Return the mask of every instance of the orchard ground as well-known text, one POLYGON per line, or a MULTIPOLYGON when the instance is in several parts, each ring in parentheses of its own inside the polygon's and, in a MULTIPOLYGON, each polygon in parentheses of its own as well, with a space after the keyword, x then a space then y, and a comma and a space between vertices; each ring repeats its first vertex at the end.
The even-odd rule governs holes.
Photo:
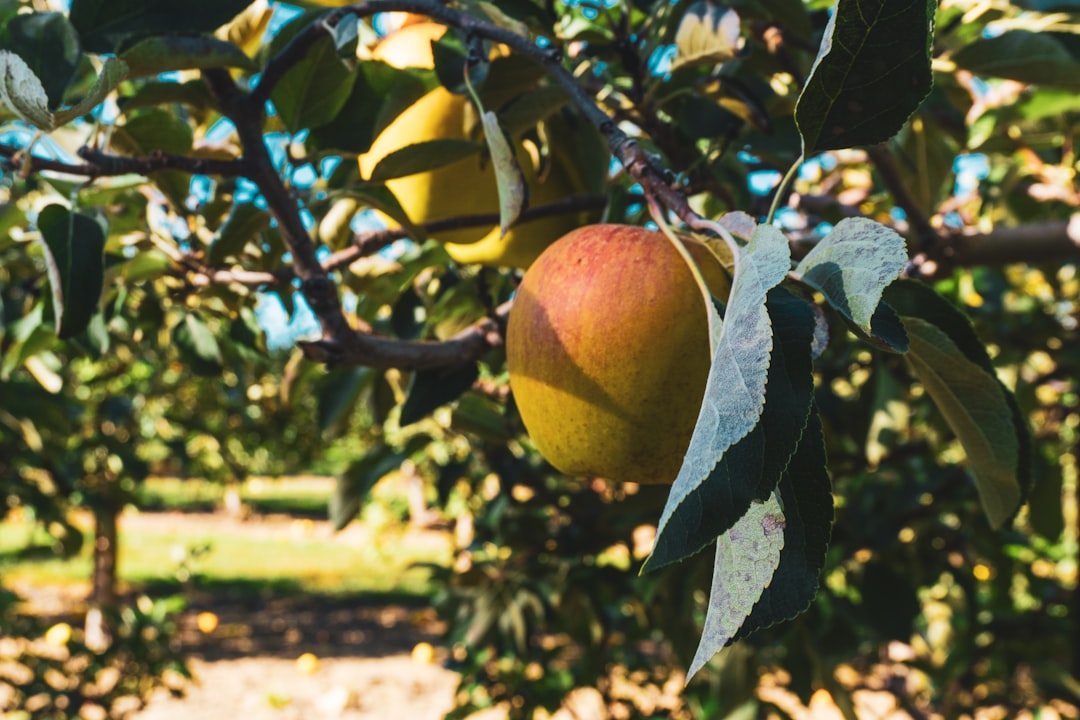
MULTIPOLYGON (((401 496, 391 489, 365 519, 336 534, 325 520, 312 518, 310 498, 331 490, 324 480, 306 479, 300 482, 249 484, 243 489, 243 513, 177 511, 175 507, 200 510, 219 501, 222 489, 193 482, 179 493, 177 483, 157 482, 148 487, 157 505, 175 508, 161 512, 125 512, 121 520, 121 579, 128 589, 183 593, 188 604, 179 618, 179 640, 197 678, 181 700, 160 692, 134 720, 334 717, 381 718, 401 714, 413 720, 440 719, 452 705, 458 676, 443 666, 444 652, 436 649, 441 628, 428 602, 426 574, 410 567, 413 561, 446 562, 451 542, 448 532, 403 523, 394 513, 401 496), (292 506, 293 513, 258 514, 250 509, 292 506)), ((4 562, 4 584, 26 598, 29 610, 51 620, 76 622, 88 592, 85 556, 64 561, 4 562)), ((10 523, 0 529, 0 548, 8 552, 24 540, 27 528, 10 523)))
MULTIPOLYGON (((412 565, 417 562, 449 563, 453 539, 448 527, 427 527, 406 521, 407 491, 400 480, 380 483, 359 519, 337 533, 321 518, 332 480, 307 478, 249 482, 240 488, 241 512, 206 511, 225 502, 222 487, 197 481, 150 481, 140 505, 160 509, 152 512, 126 511, 121 518, 121 587, 128 592, 142 589, 156 596, 179 592, 187 602, 178 619, 180 644, 197 679, 180 699, 160 690, 131 720, 307 720, 311 718, 438 720, 452 707, 459 676, 447 667, 448 652, 438 646, 443 628, 429 600, 433 589, 425 573, 412 565)), ((24 598, 30 611, 53 622, 78 622, 89 590, 87 553, 65 561, 12 561, 13 550, 25 543, 30 523, 0 522, 0 578, 24 598)), ((859 717, 910 720, 886 687, 897 678, 887 668, 880 677, 850 678, 859 717)), ((804 706, 786 689, 783 677, 769 675, 759 687, 759 697, 801 720, 840 720, 842 715, 827 693, 804 706)), ((594 689, 578 688, 554 717, 560 720, 603 720, 611 718, 594 689)), ((503 720, 505 713, 494 709, 469 720, 503 720)))

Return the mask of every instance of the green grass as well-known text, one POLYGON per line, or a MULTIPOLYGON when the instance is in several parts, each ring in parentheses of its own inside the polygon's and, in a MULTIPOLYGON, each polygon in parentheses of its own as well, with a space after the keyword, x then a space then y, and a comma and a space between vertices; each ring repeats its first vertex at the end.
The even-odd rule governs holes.
MULTIPOLYGON (((251 478, 240 485, 240 499, 257 514, 279 513, 314 518, 326 518, 327 501, 333 489, 333 479, 321 477, 287 477, 283 478, 251 478)), ((225 485, 196 478, 188 479, 155 477, 147 480, 137 490, 137 504, 142 510, 197 512, 211 512, 224 506, 225 485)))
MULTIPOLYGON (((449 536, 407 531, 392 512, 383 513, 379 527, 354 526, 339 534, 330 534, 324 522, 314 522, 300 512, 291 520, 268 521, 257 517, 241 524, 202 516, 129 513, 121 522, 119 571, 121 585, 126 588, 179 588, 208 589, 219 586, 258 587, 294 587, 300 592, 339 595, 365 594, 428 595, 431 589, 428 569, 410 567, 418 562, 444 565, 451 560, 449 536)), ((91 539, 88 530, 80 554, 61 560, 50 553, 51 536, 28 520, 0 521, 0 577, 5 585, 18 582, 39 586, 87 584, 91 570, 91 539)), ((318 501, 324 508, 328 486, 311 480, 293 481, 274 480, 245 485, 242 496, 291 509, 318 501)), ((217 502, 219 487, 197 481, 151 480, 147 487, 170 510, 217 502)), ((80 527, 89 527, 89 517, 78 518, 80 527)))

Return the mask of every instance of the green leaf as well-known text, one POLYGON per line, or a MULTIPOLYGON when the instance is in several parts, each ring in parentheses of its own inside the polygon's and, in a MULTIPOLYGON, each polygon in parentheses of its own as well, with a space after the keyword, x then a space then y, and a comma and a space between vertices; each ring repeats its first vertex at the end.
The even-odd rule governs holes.
POLYGON ((355 198, 363 205, 379 210, 403 228, 414 239, 421 240, 427 236, 422 230, 412 222, 396 197, 384 184, 346 191, 342 196, 355 198))
POLYGON ((478 366, 474 363, 456 367, 416 372, 411 380, 407 398, 402 406, 399 423, 402 428, 426 417, 436 409, 457 399, 464 393, 470 389, 479 376, 478 366))
POLYGON ((253 203, 239 203, 234 206, 208 247, 208 260, 211 265, 219 265, 227 258, 240 253, 249 240, 270 227, 271 217, 267 211, 259 208, 253 203))
POLYGON ((155 35, 191 35, 211 32, 229 21, 250 4, 251 0, 156 0, 149 2, 142 0, 72 0, 69 15, 71 22, 79 33, 86 51, 101 54, 117 52, 132 41, 155 35))
POLYGON ((815 325, 814 313, 810 305, 778 286, 769 293, 768 308, 773 327, 774 342, 769 364, 764 409, 760 420, 750 433, 727 450, 706 481, 693 490, 673 511, 662 532, 658 533, 653 550, 643 570, 654 570, 683 559, 701 550, 733 526, 753 502, 766 500, 775 488, 797 448, 811 409, 813 390, 811 347, 815 325))
MULTIPOLYGON (((295 133, 306 128, 314 128, 331 122, 343 108, 353 89, 354 83, 354 74, 338 55, 338 50, 332 37, 324 36, 312 45, 301 60, 293 65, 274 87, 271 98, 283 123, 290 132, 295 133)), ((276 36, 271 46, 271 53, 279 52, 295 34, 318 19, 319 13, 306 13, 290 23, 276 36)))
POLYGON ((170 71, 190 69, 201 69, 223 67, 235 67, 251 71, 258 67, 241 49, 230 43, 209 37, 162 36, 143 39, 119 56, 129 67, 128 77, 151 76, 170 71))
POLYGON ((65 207, 53 204, 46 207, 40 212, 37 223, 44 240, 46 266, 52 290, 57 336, 62 339, 70 338, 84 331, 97 309, 103 287, 104 269, 104 249, 107 227, 98 219, 89 215, 71 212, 65 207))
POLYGON ((865 332, 870 333, 872 320, 885 287, 896 279, 905 266, 908 258, 904 239, 892 229, 867 218, 844 218, 804 257, 795 270, 803 282, 822 292, 830 304, 865 332))
POLYGON ((326 374, 320 381, 317 390, 317 420, 320 431, 324 433, 341 424, 351 411, 360 395, 361 391, 372 383, 378 374, 370 368, 362 367, 338 368, 326 374))
POLYGON ((206 109, 213 106, 213 100, 206 85, 200 78, 182 83, 170 82, 142 82, 131 95, 122 96, 117 101, 122 112, 126 114, 138 109, 174 103, 180 103, 196 109, 206 109))
POLYGON ((879 143, 895 135, 928 94, 932 83, 931 65, 932 27, 937 4, 931 0, 840 0, 826 27, 819 53, 796 106, 795 116, 803 142, 803 157, 825 150, 879 143))
POLYGON ((999 528, 1016 512, 1023 495, 1018 473, 1022 451, 1020 439, 1011 417, 1007 392, 995 376, 967 358, 946 332, 928 321, 913 317, 902 317, 911 343, 905 357, 963 446, 985 511, 992 525, 999 528))
POLYGON ((81 59, 78 35, 64 14, 56 12, 43 12, 18 15, 10 19, 0 31, 0 46, 22 58, 34 74, 39 78, 48 98, 48 109, 54 109, 60 105, 66 90, 74 78, 81 59))
POLYGON ((995 37, 980 39, 960 49, 952 57, 957 66, 984 77, 998 77, 1044 86, 1080 89, 1080 65, 1063 44, 1049 33, 1024 30, 1012 30, 995 37))
POLYGON ((110 143, 117 149, 129 155, 146 155, 156 151, 177 154, 186 154, 192 150, 194 139, 194 133, 191 127, 181 118, 162 108, 152 108, 126 119, 123 125, 116 126, 110 143))
POLYGON ((127 65, 118 59, 110 57, 105 59, 100 73, 88 94, 74 106, 57 112, 54 117, 55 126, 61 126, 87 113, 101 103, 120 83, 127 75, 127 65))
POLYGON ((1026 419, 1016 401, 1015 395, 998 380, 996 370, 985 349, 965 315, 925 284, 910 280, 899 280, 885 290, 885 300, 903 316, 919 318, 934 325, 942 330, 963 354, 966 359, 983 370, 997 382, 1005 396, 1011 421, 1017 440, 1019 448, 1015 471, 1023 493, 1027 493, 1031 486, 1032 444, 1026 419))
POLYGON ((173 341, 196 375, 213 376, 220 374, 223 363, 223 359, 219 343, 207 324, 194 313, 189 312, 174 329, 172 335, 173 341))
POLYGON ((790 267, 790 251, 786 237, 772 225, 758 225, 746 248, 741 248, 738 266, 722 324, 710 305, 712 361, 702 404, 683 464, 673 484, 658 526, 658 538, 663 535, 667 524, 676 510, 711 474, 723 455, 733 445, 751 432, 758 422, 764 407, 769 365, 773 347, 772 326, 765 303, 768 292, 782 281, 790 267))
POLYGON ((381 183, 395 178, 408 176, 448 165, 479 152, 483 148, 480 144, 468 140, 448 138, 444 138, 407 145, 383 157, 375 166, 368 181, 372 183, 381 183))
POLYGON ((733 639, 740 639, 758 630, 794 618, 809 607, 817 593, 831 537, 833 517, 833 500, 830 481, 826 466, 825 445, 820 418, 813 411, 797 450, 779 486, 785 519, 784 544, 779 563, 770 583, 733 639))
POLYGON ((527 189, 522 171, 512 148, 499 124, 496 114, 487 110, 482 116, 485 137, 496 177, 500 211, 500 237, 504 237, 512 224, 516 221, 524 208, 527 198, 527 189))
POLYGON ((22 58, 6 50, 0 52, 0 104, 7 107, 23 120, 42 130, 50 130, 54 127, 52 114, 48 108, 48 97, 42 83, 22 58))
POLYGON ((368 151, 373 141, 390 122, 438 84, 433 72, 414 68, 400 69, 378 61, 361 62, 354 78, 350 94, 332 121, 311 130, 311 143, 318 149, 361 154, 368 151))
MULTIPOLYGON (((162 108, 151 108, 127 118, 124 124, 115 128, 111 137, 111 145, 121 152, 132 156, 145 155, 158 151, 181 155, 189 154, 193 146, 194 134, 192 129, 183 118, 162 108)), ((175 206, 182 207, 189 191, 190 174, 175 170, 161 170, 149 174, 151 178, 175 206)))
POLYGON ((687 674, 688 681, 717 653, 735 637, 763 593, 768 588, 779 565, 785 541, 784 527, 785 517, 778 492, 774 492, 765 503, 753 503, 744 516, 717 540, 711 589, 705 622, 698 647, 687 674))
POLYGON ((866 438, 865 453, 869 468, 875 468, 888 456, 890 449, 907 440, 910 424, 911 411, 909 406, 904 400, 900 383, 884 363, 879 363, 874 370, 874 385, 871 409, 871 419, 866 438))
POLYGON ((405 458, 402 454, 390 452, 385 446, 379 446, 351 464, 346 470, 337 477, 334 491, 329 501, 328 510, 330 519, 335 531, 340 531, 353 519, 360 510, 361 502, 378 480, 401 465, 405 458))

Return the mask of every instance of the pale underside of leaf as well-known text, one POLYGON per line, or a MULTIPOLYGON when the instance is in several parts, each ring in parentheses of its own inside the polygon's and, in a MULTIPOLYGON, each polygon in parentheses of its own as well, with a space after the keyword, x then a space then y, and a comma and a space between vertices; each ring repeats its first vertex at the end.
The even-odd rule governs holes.
POLYGON ((484 132, 496 177, 500 210, 500 237, 505 236, 510 227, 517 219, 524 208, 526 197, 526 186, 522 172, 513 150, 499 124, 495 113, 487 111, 482 114, 484 132))
POLYGON ((995 378, 963 355, 946 333, 927 321, 905 316, 903 321, 910 339, 910 348, 906 356, 922 383, 964 448, 985 511, 993 527, 1000 527, 1015 511, 1022 497, 1018 474, 1020 445, 1004 390, 995 378))
POLYGON ((702 404, 685 458, 669 495, 657 531, 662 532, 668 520, 684 499, 708 477, 726 450, 748 434, 757 423, 762 412, 772 344, 772 325, 765 305, 766 293, 782 281, 790 267, 790 252, 786 237, 772 225, 760 225, 754 232, 750 243, 742 249, 724 321, 717 321, 711 337, 713 357, 702 404))
POLYGON ((743 517, 717 540, 711 590, 705 623, 700 641, 687 675, 688 681, 718 652, 726 646, 737 633, 770 583, 779 565, 784 542, 784 515, 778 491, 774 491, 765 503, 754 503, 743 517))
POLYGON ((20 56, 8 51, 0 51, 0 103, 4 104, 22 119, 40 129, 48 131, 54 128, 52 114, 48 109, 48 98, 42 83, 33 71, 20 56))
POLYGON ((843 312, 864 331, 870 333, 870 321, 877 307, 884 289, 899 276, 907 261, 906 245, 904 239, 892 229, 866 218, 846 218, 838 223, 833 230, 802 259, 795 272, 807 284, 822 292, 833 306, 843 312))

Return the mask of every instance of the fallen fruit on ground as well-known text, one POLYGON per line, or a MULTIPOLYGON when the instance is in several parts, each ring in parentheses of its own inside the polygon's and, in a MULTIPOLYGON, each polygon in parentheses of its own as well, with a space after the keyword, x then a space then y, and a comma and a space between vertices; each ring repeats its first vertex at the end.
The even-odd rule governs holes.
MULTIPOLYGON (((679 469, 699 411, 710 364, 706 307, 691 270, 671 242, 660 232, 624 225, 589 225, 571 232, 549 247, 529 269, 517 291, 509 317, 506 346, 510 385, 524 424, 540 453, 563 473, 645 483, 672 483, 679 469)), ((724 300, 730 289, 729 276, 716 256, 701 241, 684 241, 713 294, 724 300)))
MULTIPOLYGON (((386 183, 412 222, 421 224, 440 219, 477 214, 499 214, 499 200, 494 168, 486 153, 478 153, 432 170, 390 180, 386 183)), ((367 179, 382 158, 408 145, 440 139, 481 139, 479 114, 469 100, 440 86, 431 90, 393 120, 377 137, 368 152, 359 157, 360 174, 367 179)), ((552 240, 588 220, 581 213, 560 215, 523 223, 500 238, 498 224, 438 233, 436 239, 445 243, 449 253, 457 262, 526 268, 552 240)), ((537 147, 518 138, 514 148, 528 187, 530 207, 540 206, 572 195, 599 191, 597 179, 602 179, 605 168, 581 167, 586 161, 567 148, 573 147, 565 135, 570 131, 558 118, 550 118, 552 162, 541 178, 537 147)), ((373 58, 399 68, 416 67, 429 69, 435 66, 431 44, 445 33, 445 26, 428 22, 408 25, 383 39, 373 50, 373 58)))

